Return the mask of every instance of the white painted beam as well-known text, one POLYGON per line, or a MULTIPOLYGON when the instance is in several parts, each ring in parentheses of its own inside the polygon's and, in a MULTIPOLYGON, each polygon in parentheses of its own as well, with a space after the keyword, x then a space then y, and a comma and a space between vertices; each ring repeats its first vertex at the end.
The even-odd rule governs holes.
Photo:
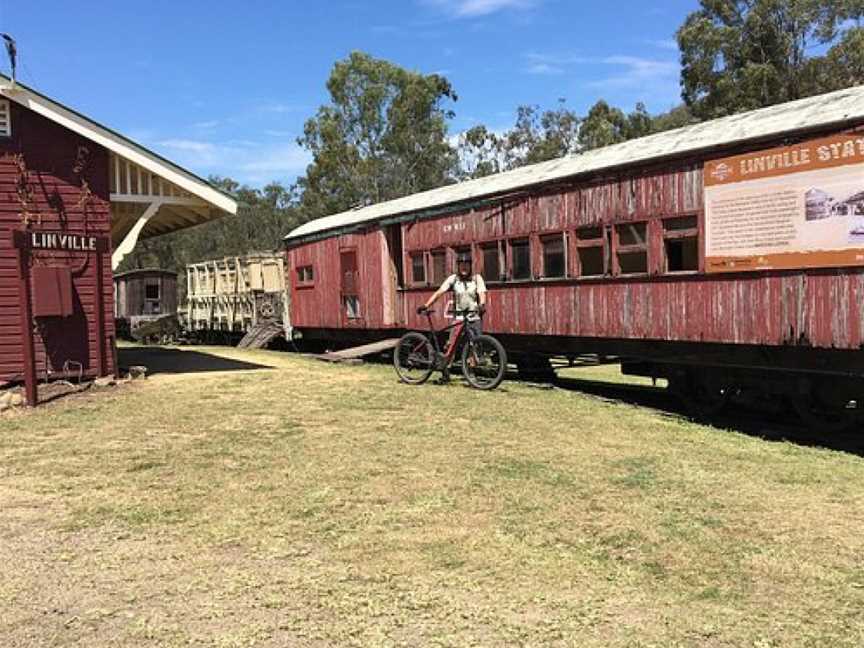
MULTIPOLYGON (((192 207, 205 208, 209 207, 208 203, 199 199, 182 197, 165 196, 160 198, 161 204, 170 205, 179 205, 192 207)), ((123 193, 110 193, 110 201, 117 203, 144 203, 148 202, 153 197, 149 195, 143 195, 123 193)))
POLYGON ((162 201, 158 200, 148 204, 146 208, 122 241, 114 250, 112 254, 112 270, 116 270, 123 258, 130 253, 135 247, 141 232, 147 223, 159 210, 162 205, 162 201))

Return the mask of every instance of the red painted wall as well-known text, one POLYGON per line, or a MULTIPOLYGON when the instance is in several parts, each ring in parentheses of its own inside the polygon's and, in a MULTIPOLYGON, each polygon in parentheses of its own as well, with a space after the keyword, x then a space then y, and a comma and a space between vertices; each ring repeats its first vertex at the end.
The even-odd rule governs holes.
POLYGON ((352 234, 330 238, 313 245, 305 246, 288 251, 287 279, 291 287, 292 325, 301 327, 320 328, 382 328, 386 326, 383 307, 384 291, 382 264, 385 243, 381 231, 375 231, 364 234, 352 234), (348 320, 342 300, 342 280, 340 252, 356 249, 359 275, 359 309, 361 318, 348 320), (298 285, 297 267, 313 266, 314 280, 303 285, 298 285))
MULTIPOLYGON (((472 245, 475 269, 482 272, 480 242, 529 237, 533 275, 542 275, 541 235, 566 231, 568 238, 567 279, 490 282, 489 310, 484 326, 493 333, 772 345, 803 343, 825 348, 857 349, 864 345, 864 268, 744 273, 734 275, 666 274, 662 218, 696 216, 700 238, 699 271, 703 270, 703 222, 702 161, 689 160, 580 182, 511 199, 503 204, 403 225, 404 266, 407 277, 411 273, 410 252, 447 248, 447 272, 453 272, 453 247, 472 245), (575 231, 581 227, 643 221, 647 223, 648 274, 635 277, 579 278, 575 231)), ((330 312, 334 305, 327 284, 315 292, 293 291, 293 325, 302 328, 341 328, 330 312)), ((413 286, 401 292, 401 326, 424 329, 427 323, 414 312, 436 286, 413 286)), ((333 257, 333 238, 288 250, 289 281, 297 259, 314 259, 324 268, 333 257)), ((368 328, 378 328, 374 312, 368 319, 368 328)), ((381 234, 376 231, 354 237, 360 239, 381 234)))
MULTIPOLYGON (((12 137, 0 139, 0 383, 23 378, 23 355, 16 252, 12 245, 12 230, 22 228, 22 208, 18 190, 19 174, 13 157, 22 153, 26 166, 26 183, 33 200, 28 210, 39 215, 31 225, 39 229, 62 230, 71 233, 110 237, 110 214, 108 176, 108 151, 17 104, 11 103, 12 137), (81 196, 80 179, 74 170, 80 147, 86 147, 88 164, 85 172, 92 194, 86 205, 79 205, 81 196)), ((106 338, 99 338, 96 325, 96 279, 95 256, 78 253, 42 251, 36 254, 33 263, 42 265, 73 266, 73 299, 74 313, 71 317, 39 320, 35 329, 37 375, 44 377, 46 370, 60 372, 66 360, 81 362, 88 373, 97 371, 97 345, 103 345, 108 372, 113 371, 111 350, 107 338, 114 333, 112 283, 110 252, 104 255, 102 270, 103 305, 106 338)))

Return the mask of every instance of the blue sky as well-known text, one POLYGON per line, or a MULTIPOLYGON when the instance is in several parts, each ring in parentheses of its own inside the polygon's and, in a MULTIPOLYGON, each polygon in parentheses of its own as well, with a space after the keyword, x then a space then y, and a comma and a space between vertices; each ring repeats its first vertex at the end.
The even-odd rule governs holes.
MULTIPOLYGON (((19 42, 19 80, 130 137, 202 175, 225 175, 256 186, 275 179, 290 184, 309 162, 308 154, 295 144, 303 124, 327 98, 324 85, 333 63, 357 49, 424 73, 438 72, 450 78, 459 96, 451 129, 455 134, 479 122, 500 130, 512 126, 516 106, 529 103, 552 108, 560 97, 581 114, 600 97, 627 110, 642 100, 652 112, 665 110, 679 102, 679 63, 673 32, 697 5, 697 0, 585 2, 574 0, 408 0, 305 2, 294 0, 237 3, 187 0, 137 2, 45 0, 36 1, 0 0, 0 31, 11 33, 19 42)), ((4 56, 0 69, 8 71, 4 56)))

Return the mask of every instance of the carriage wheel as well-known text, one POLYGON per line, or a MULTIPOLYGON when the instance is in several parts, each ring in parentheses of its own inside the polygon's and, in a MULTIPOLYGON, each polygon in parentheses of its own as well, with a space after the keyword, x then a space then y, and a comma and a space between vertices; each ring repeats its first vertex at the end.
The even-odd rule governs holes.
POLYGON ((825 432, 831 434, 861 429, 864 425, 864 396, 855 400, 848 399, 841 395, 837 395, 827 381, 822 381, 810 389, 806 394, 795 395, 791 400, 794 408, 801 420, 814 432, 825 432))
POLYGON ((726 381, 722 373, 709 370, 693 370, 687 372, 685 376, 670 381, 670 387, 680 398, 691 415, 697 418, 711 418, 721 413, 726 407, 734 390, 733 386, 726 381))

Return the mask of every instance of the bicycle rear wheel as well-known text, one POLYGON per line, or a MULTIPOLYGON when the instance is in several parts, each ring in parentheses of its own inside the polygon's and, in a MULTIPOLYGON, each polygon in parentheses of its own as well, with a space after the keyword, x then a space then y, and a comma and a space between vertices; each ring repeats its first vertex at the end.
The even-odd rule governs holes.
POLYGON ((465 344, 462 355, 462 368, 466 379, 472 387, 483 390, 490 390, 496 388, 503 380, 507 364, 506 352, 498 340, 488 335, 480 335, 465 344))
POLYGON ((404 383, 416 385, 424 383, 431 375, 435 367, 435 351, 428 337, 418 332, 409 332, 401 337, 393 354, 394 367, 399 378, 404 383))

